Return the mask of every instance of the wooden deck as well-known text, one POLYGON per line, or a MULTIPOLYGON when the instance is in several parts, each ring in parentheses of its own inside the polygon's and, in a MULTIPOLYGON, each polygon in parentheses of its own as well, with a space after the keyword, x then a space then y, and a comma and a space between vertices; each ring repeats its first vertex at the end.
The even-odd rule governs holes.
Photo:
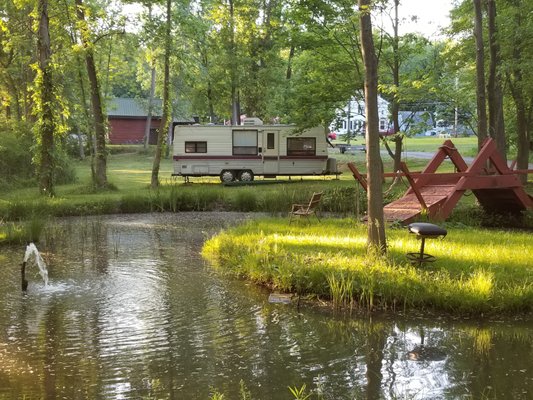
MULTIPOLYGON (((384 220, 389 221, 397 221, 406 224, 423 216, 435 220, 445 220, 450 215, 457 203, 467 190, 471 190, 483 208, 489 212, 516 213, 529 208, 533 208, 533 197, 527 194, 517 176, 517 172, 510 169, 497 151, 495 143, 492 139, 488 139, 469 167, 450 140, 445 141, 439 150, 421 173, 411 173, 403 162, 401 176, 406 177, 410 185, 403 197, 386 205, 384 209, 384 220), (447 157, 453 162, 457 172, 451 173, 436 173, 437 169, 447 157), (487 171, 486 166, 491 164, 491 170, 487 171)), ((364 175, 360 174, 352 162, 348 166, 356 179, 366 191, 367 183, 364 175)))

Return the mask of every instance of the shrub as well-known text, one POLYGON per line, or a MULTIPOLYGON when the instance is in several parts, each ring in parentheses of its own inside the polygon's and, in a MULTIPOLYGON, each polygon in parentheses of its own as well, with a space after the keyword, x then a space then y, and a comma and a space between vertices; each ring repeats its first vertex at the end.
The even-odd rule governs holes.
POLYGON ((0 127, 0 169, 2 173, 0 176, 0 187, 6 188, 15 187, 34 179, 34 168, 32 164, 32 152, 29 150, 32 146, 32 140, 30 127, 22 124, 15 126, 7 126, 0 127))

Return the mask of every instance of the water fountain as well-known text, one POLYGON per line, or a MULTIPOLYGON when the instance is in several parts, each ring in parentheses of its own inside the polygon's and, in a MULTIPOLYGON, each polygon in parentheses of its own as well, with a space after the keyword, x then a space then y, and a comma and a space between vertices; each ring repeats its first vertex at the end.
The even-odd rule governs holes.
POLYGON ((30 242, 26 247, 24 258, 21 267, 21 287, 23 291, 27 291, 28 282, 25 278, 26 265, 31 256, 34 256, 35 262, 39 269, 39 273, 43 279, 45 286, 49 285, 48 284, 48 273, 46 264, 43 259, 37 248, 33 242, 30 242))

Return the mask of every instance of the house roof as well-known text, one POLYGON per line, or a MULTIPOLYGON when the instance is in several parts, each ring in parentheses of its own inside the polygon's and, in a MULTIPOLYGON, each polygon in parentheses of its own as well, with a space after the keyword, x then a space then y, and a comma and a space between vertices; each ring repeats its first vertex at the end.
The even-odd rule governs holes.
MULTIPOLYGON (((121 117, 146 117, 148 112, 148 99, 134 98, 110 98, 107 102, 107 112, 108 116, 121 117)), ((162 99, 154 99, 153 102, 152 115, 155 117, 161 117, 162 99)))

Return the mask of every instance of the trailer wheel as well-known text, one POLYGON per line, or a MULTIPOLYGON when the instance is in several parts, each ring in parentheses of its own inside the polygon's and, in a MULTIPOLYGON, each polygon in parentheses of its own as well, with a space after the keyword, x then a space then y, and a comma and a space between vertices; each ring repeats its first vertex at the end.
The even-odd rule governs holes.
POLYGON ((239 176, 239 180, 245 182, 250 182, 254 180, 254 175, 252 171, 250 170, 244 170, 240 172, 239 176))
POLYGON ((230 170, 223 170, 220 175, 220 180, 223 182, 231 182, 235 180, 235 175, 234 171, 230 170))

